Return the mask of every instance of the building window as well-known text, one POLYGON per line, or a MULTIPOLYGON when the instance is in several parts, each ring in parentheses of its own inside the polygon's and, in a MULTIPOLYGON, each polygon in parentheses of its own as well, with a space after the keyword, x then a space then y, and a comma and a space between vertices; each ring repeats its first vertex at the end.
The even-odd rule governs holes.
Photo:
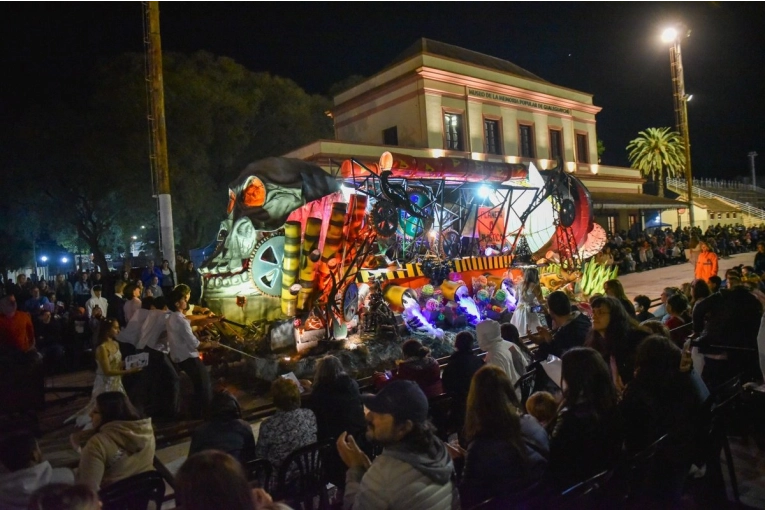
POLYGON ((717 219, 722 219, 722 213, 717 213, 717 219))
POLYGON ((587 135, 577 133, 576 136, 577 158, 577 162, 582 163, 589 163, 587 135))
POLYGON ((730 217, 730 213, 726 213, 726 219, 729 219, 730 217))
POLYGON ((398 146, 397 126, 394 126, 383 130, 383 144, 387 145, 398 146))
POLYGON ((563 153, 562 144, 562 131, 555 129, 549 129, 550 155, 550 159, 555 160, 559 158, 563 159, 562 157, 563 153))
POLYGON ((737 216, 737 213, 734 212, 733 215, 734 220, 737 216))
POLYGON ((713 220, 715 219, 715 213, 711 212, 708 214, 710 215, 710 219, 713 220))
POLYGON ((448 150, 464 151, 464 144, 463 121, 461 114, 449 113, 444 113, 445 137, 445 148, 448 150))
POLYGON ((489 154, 502 154, 499 121, 497 120, 484 119, 485 148, 485 152, 489 154))
POLYGON ((519 125, 519 140, 520 156, 527 158, 534 158, 535 156, 533 134, 532 130, 534 126, 528 125, 519 125))
POLYGON ((607 232, 610 233, 615 233, 616 231, 617 216, 613 215, 609 215, 608 217, 607 215, 607 232))
POLYGON ((629 226, 630 228, 636 224, 637 224, 638 220, 638 215, 636 214, 630 214, 629 217, 629 226))

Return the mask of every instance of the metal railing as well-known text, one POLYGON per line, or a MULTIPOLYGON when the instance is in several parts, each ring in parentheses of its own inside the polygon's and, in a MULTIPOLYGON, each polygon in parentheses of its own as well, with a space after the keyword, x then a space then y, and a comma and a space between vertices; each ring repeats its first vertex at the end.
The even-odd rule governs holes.
MULTIPOLYGON (((703 198, 711 198, 720 200, 730 204, 738 208, 744 213, 761 220, 765 220, 765 210, 753 206, 739 201, 695 186, 695 182, 693 190, 694 195, 703 198)), ((680 191, 687 192, 686 182, 687 181, 673 178, 667 178, 667 186, 672 187, 680 191)))

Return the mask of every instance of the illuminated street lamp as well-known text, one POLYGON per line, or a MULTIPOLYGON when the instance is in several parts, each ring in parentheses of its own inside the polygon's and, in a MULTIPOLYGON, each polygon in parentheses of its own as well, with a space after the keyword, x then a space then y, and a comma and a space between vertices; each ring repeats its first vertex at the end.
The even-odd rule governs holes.
POLYGON ((664 29, 661 39, 666 43, 673 43, 670 47, 670 56, 674 98, 675 115, 677 128, 683 138, 686 162, 685 173, 689 208, 689 220, 691 228, 694 228, 693 187, 688 123, 687 104, 693 97, 685 93, 684 78, 681 50, 681 39, 689 37, 690 31, 684 26, 678 25, 664 29))

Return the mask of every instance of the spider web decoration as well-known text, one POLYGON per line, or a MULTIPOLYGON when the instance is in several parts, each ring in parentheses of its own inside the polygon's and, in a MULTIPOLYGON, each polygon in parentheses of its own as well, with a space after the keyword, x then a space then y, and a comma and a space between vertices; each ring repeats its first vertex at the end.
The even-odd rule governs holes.
POLYGON ((526 240, 525 236, 521 236, 521 237, 516 246, 513 260, 513 264, 518 265, 524 265, 533 263, 532 258, 532 253, 526 240))

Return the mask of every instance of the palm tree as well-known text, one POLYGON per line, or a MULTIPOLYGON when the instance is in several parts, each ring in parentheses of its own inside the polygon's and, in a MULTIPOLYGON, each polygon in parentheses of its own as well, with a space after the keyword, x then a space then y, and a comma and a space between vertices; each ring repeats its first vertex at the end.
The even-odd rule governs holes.
POLYGON ((664 197, 664 184, 666 176, 674 176, 680 174, 686 163, 684 141, 681 135, 675 131, 670 131, 669 127, 662 128, 649 128, 640 132, 638 137, 630 142, 626 148, 629 152, 628 157, 632 167, 640 170, 643 175, 651 177, 657 184, 659 196, 664 197))

